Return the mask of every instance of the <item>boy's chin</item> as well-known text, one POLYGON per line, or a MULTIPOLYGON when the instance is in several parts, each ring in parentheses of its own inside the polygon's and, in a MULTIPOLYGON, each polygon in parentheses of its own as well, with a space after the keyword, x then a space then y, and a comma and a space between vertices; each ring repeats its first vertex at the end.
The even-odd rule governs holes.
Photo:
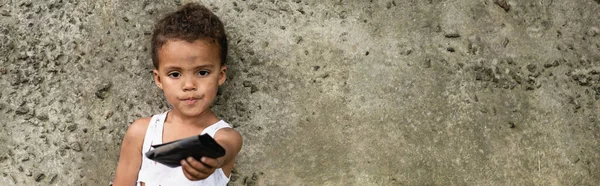
POLYGON ((183 115, 183 116, 190 117, 196 117, 201 116, 205 114, 207 113, 205 112, 211 112, 206 109, 196 109, 185 108, 181 109, 178 109, 179 113, 183 115))

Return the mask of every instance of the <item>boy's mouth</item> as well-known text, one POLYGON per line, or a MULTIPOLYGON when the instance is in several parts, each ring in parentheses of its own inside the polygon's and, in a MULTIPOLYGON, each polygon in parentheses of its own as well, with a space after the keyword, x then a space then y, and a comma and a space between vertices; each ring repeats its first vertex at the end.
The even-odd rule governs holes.
POLYGON ((191 97, 193 98, 189 98, 181 99, 181 101, 182 101, 186 104, 192 104, 196 103, 199 99, 200 98, 195 98, 191 97))

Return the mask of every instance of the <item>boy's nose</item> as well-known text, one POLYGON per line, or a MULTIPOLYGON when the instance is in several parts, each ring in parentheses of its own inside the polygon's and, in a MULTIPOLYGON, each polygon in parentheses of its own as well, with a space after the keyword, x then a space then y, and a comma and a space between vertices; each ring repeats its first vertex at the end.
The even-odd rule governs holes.
POLYGON ((182 86, 183 90, 184 91, 195 91, 196 89, 196 85, 193 79, 189 78, 187 78, 184 80, 183 87, 182 86))

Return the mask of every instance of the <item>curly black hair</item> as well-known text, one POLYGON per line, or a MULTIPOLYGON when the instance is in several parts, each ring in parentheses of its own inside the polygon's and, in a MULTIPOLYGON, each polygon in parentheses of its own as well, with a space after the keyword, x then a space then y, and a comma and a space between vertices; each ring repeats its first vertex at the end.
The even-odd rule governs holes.
POLYGON ((168 14, 158 21, 154 28, 151 42, 152 48, 152 60, 155 69, 158 69, 159 60, 158 59, 158 51, 168 40, 183 40, 189 42, 193 42, 202 39, 206 39, 219 45, 220 49, 221 64, 224 65, 226 61, 227 51, 228 49, 227 38, 223 24, 220 20, 214 13, 204 6, 196 3, 187 3, 178 10, 168 14))

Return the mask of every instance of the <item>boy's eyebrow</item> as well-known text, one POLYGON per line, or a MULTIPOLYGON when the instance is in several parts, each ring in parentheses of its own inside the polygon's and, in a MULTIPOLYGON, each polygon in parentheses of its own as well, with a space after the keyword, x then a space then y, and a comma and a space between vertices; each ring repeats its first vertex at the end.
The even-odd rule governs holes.
POLYGON ((207 64, 203 65, 199 65, 194 67, 195 69, 202 68, 211 68, 215 65, 211 64, 207 64))
POLYGON ((178 70, 182 69, 181 68, 176 66, 167 66, 163 68, 166 70, 164 71, 178 70))
MULTIPOLYGON (((214 66, 213 64, 204 64, 206 65, 202 65, 194 66, 193 69, 211 68, 215 67, 214 66)), ((176 66, 166 66, 164 67, 165 71, 177 70, 181 70, 183 68, 176 66)))

